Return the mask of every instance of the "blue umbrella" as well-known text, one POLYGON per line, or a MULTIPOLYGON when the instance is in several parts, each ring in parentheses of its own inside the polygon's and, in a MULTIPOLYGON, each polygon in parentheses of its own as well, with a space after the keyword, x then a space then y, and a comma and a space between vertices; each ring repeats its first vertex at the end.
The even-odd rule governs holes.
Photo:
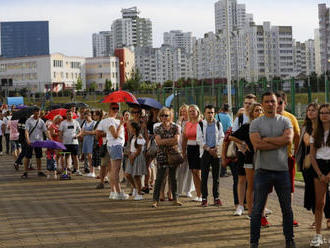
POLYGON ((171 94, 170 96, 166 98, 165 102, 165 106, 167 107, 171 107, 171 102, 172 102, 174 98, 174 94, 171 94))
POLYGON ((42 141, 36 141, 32 143, 31 144, 32 147, 46 148, 53 149, 57 149, 66 150, 66 148, 62 143, 51 140, 46 140, 42 141))
POLYGON ((156 100, 152 98, 143 97, 145 98, 138 98, 137 100, 142 108, 146 108, 146 109, 150 108, 159 109, 163 108, 163 105, 156 100))

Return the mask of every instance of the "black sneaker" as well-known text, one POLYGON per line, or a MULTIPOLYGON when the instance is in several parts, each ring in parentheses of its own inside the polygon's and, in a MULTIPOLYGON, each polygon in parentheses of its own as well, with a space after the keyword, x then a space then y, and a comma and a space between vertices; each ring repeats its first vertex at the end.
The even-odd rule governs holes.
POLYGON ((14 167, 17 172, 19 169, 19 164, 15 163, 14 162, 14 167))
POLYGON ((91 172, 90 171, 88 168, 87 168, 85 168, 84 171, 86 174, 91 172))
POLYGON ((25 171, 21 177, 21 179, 27 179, 28 177, 28 173, 26 172, 25 171))
POLYGON ((286 248, 296 248, 295 241, 293 240, 290 240, 286 241, 286 248))
POLYGON ((40 171, 39 173, 38 171, 38 176, 41 177, 47 177, 45 173, 40 171))

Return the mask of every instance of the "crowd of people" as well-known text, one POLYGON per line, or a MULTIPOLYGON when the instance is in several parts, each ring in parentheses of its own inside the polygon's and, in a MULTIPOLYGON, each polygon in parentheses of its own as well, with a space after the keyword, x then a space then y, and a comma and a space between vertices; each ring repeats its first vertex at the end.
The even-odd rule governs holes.
MULTIPOLYGON (((108 181, 110 186, 109 200, 128 200, 131 194, 132 200, 143 200, 145 194, 153 192, 152 208, 158 208, 166 198, 176 206, 183 205, 178 197, 187 197, 204 207, 209 207, 208 180, 210 170, 212 174, 212 204, 217 207, 222 206, 219 188, 219 178, 229 173, 229 168, 233 179, 233 203, 235 207, 234 216, 242 216, 247 209, 247 217, 250 221, 250 247, 258 247, 261 227, 270 227, 267 216, 273 212, 267 208, 267 197, 274 189, 278 197, 283 217, 283 232, 288 248, 296 247, 294 239, 294 227, 299 226, 292 209, 292 201, 294 194, 296 168, 302 172, 305 183, 304 207, 314 213, 315 221, 310 225, 316 229, 309 246, 318 247, 324 242, 321 233, 323 211, 326 219, 326 227, 330 230, 330 204, 328 187, 330 182, 330 105, 313 103, 308 105, 301 129, 295 116, 286 111, 287 97, 284 92, 265 92, 258 104, 256 95, 250 94, 244 98, 244 105, 232 121, 228 105, 224 104, 219 110, 213 105, 204 106, 203 113, 197 105, 184 105, 179 108, 177 121, 173 109, 165 107, 161 109, 150 108, 146 110, 136 105, 121 113, 118 103, 110 103, 108 113, 98 110, 92 110, 85 108, 67 110, 65 116, 57 115, 50 120, 36 108, 31 117, 18 120, 10 120, 11 112, 4 107, 0 115, 0 138, 5 137, 6 153, 12 153, 14 159, 14 167, 17 171, 24 164, 24 172, 20 178, 27 179, 34 168, 31 164, 31 159, 34 152, 37 163, 37 176, 48 178, 69 175, 81 176, 84 172, 86 176, 99 179, 96 189, 103 189, 108 181), (41 161, 43 150, 37 147, 32 147, 33 142, 46 139, 64 143, 65 150, 46 150, 47 173, 43 173, 41 161), (131 190, 128 195, 120 186, 124 180, 129 183, 131 190), (121 169, 125 178, 120 181, 121 169), (78 165, 83 162, 83 169, 78 165)), ((0 142, 0 151, 2 156, 2 142, 0 142)))

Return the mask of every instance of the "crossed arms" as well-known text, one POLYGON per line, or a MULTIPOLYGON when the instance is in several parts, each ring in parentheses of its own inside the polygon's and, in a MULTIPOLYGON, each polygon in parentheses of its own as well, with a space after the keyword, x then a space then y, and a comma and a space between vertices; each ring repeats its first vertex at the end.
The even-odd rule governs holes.
POLYGON ((250 133, 250 138, 253 145, 256 150, 274 150, 292 143, 293 139, 293 129, 291 128, 287 128, 289 129, 285 129, 282 135, 277 137, 266 137, 262 138, 258 132, 252 133, 250 133))

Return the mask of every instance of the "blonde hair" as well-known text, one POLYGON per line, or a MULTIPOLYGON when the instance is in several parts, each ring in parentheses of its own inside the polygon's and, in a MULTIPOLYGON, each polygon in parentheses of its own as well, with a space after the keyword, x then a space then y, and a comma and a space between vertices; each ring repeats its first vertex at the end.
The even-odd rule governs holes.
POLYGON ((159 112, 157 117, 159 122, 161 122, 160 116, 163 115, 164 112, 169 112, 170 114, 170 121, 174 120, 173 119, 173 113, 169 108, 165 107, 163 107, 159 112))
POLYGON ((59 119, 61 120, 64 118, 60 115, 56 115, 53 119, 53 122, 56 122, 58 118, 59 119))
MULTIPOLYGON (((198 106, 194 104, 190 104, 192 105, 189 105, 188 110, 189 113, 189 109, 192 108, 194 108, 198 113, 197 119, 198 123, 202 118, 201 112, 198 106)), ((188 119, 189 122, 192 121, 189 114, 188 112, 188 119)))
POLYGON ((181 111, 185 109, 187 112, 188 113, 189 106, 186 104, 182 104, 184 105, 180 106, 179 111, 179 116, 180 116, 181 111))
POLYGON ((254 118, 254 112, 255 108, 259 106, 260 107, 263 109, 262 106, 262 104, 256 102, 252 104, 249 109, 249 113, 248 114, 250 115, 248 116, 249 118, 250 123, 254 118))

